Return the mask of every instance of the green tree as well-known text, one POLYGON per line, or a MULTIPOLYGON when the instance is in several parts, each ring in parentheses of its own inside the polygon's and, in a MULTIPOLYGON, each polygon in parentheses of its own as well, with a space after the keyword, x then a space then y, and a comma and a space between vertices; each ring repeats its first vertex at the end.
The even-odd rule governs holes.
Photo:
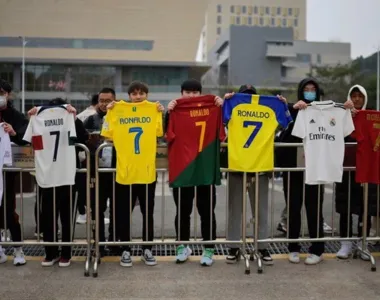
POLYGON ((346 65, 341 64, 333 66, 312 67, 312 72, 311 76, 317 80, 323 90, 325 95, 324 98, 326 100, 330 99, 342 103, 346 101, 349 89, 356 84, 360 84, 367 90, 368 98, 368 103, 370 107, 375 107, 376 91, 376 75, 367 71, 363 71, 359 62, 355 61, 346 65))

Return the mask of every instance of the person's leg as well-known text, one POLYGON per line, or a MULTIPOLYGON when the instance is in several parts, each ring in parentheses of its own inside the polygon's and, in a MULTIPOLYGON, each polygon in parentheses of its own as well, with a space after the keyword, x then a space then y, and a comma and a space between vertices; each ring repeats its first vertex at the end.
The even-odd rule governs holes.
MULTIPOLYGON (((42 229, 44 233, 43 238, 44 242, 54 242, 58 241, 57 230, 57 221, 58 217, 57 208, 58 201, 57 200, 57 190, 55 193, 55 201, 54 198, 54 193, 53 188, 40 188, 42 209, 42 229), (54 237, 54 226, 56 229, 55 240, 54 237), (54 206, 55 204, 56 211, 54 211, 54 206)), ((59 257, 58 246, 45 246, 45 252, 46 254, 45 259, 42 264, 44 266, 51 266, 58 261, 59 257)))
POLYGON ((76 190, 78 194, 77 199, 77 208, 79 215, 77 221, 77 223, 82 224, 86 223, 86 212, 85 208, 86 204, 86 173, 78 173, 76 174, 75 183, 75 190, 76 190))
MULTIPOLYGON (((305 203, 307 218, 309 232, 310 238, 324 238, 323 222, 323 218, 322 214, 324 194, 324 185, 305 185, 305 203), (319 219, 317 218, 319 214, 319 219)), ((324 250, 324 242, 313 242, 309 250, 310 254, 314 254, 314 255, 319 257, 323 254, 324 250)), ((315 260, 316 263, 320 262, 315 260)), ((308 263, 308 261, 305 262, 308 263)))
MULTIPOLYGON (((6 172, 5 175, 5 181, 6 185, 3 197, 2 207, 6 207, 6 226, 9 230, 11 234, 12 240, 14 242, 21 242, 21 228, 20 224, 18 220, 18 216, 15 212, 16 206, 16 195, 14 182, 16 177, 15 178, 16 173, 12 173, 6 172)), ((17 245, 15 248, 19 248, 17 245)))
MULTIPOLYGON (((57 188, 59 206, 61 223, 62 242, 71 242, 75 230, 74 225, 74 214, 75 210, 74 206, 75 198, 75 186, 62 186, 57 188)), ((61 246, 61 259, 59 265, 62 267, 66 267, 70 265, 71 254, 71 246, 61 246)))
MULTIPOLYGON (((287 199, 287 204, 289 207, 289 214, 288 218, 289 226, 288 230, 290 239, 298 239, 299 237, 301 226, 301 210, 303 202, 303 191, 304 187, 303 180, 303 172, 286 172, 283 174, 284 188, 284 193, 287 199), (289 185, 289 191, 288 188, 288 183, 289 185)), ((288 244, 288 249, 292 257, 292 253, 300 253, 300 245, 295 242, 288 244)), ((299 256, 295 254, 294 260, 290 260, 294 263, 299 262, 299 256)))
MULTIPOLYGON (((352 237, 353 233, 352 230, 352 226, 353 220, 352 215, 348 216, 347 212, 342 212, 344 213, 340 213, 340 218, 339 222, 340 234, 341 237, 352 237)), ((337 253, 337 257, 341 259, 347 259, 352 253, 352 242, 350 241, 342 241, 340 250, 337 253)))
MULTIPOLYGON (((215 216, 216 196, 216 190, 214 185, 207 186, 197 186, 197 200, 196 204, 201 221, 201 230, 202 236, 204 241, 215 240, 216 238, 216 220, 215 216)), ((201 260, 201 264, 204 266, 211 266, 213 262, 214 246, 213 244, 204 245, 204 249, 201 260)))
MULTIPOLYGON (((242 223, 243 192, 243 177, 242 173, 232 172, 228 174, 227 185, 228 183, 228 219, 227 240, 232 241, 238 241, 241 239, 242 223)), ((233 263, 237 261, 239 253, 238 254, 239 245, 233 244, 226 245, 230 248, 229 254, 226 259, 228 263, 233 263)))
MULTIPOLYGON (((138 198, 140 206, 140 210, 142 214, 143 218, 143 222, 142 231, 143 241, 153 241, 154 237, 154 216, 153 218, 154 211, 155 199, 156 181, 150 184, 136 185, 138 188, 138 198)), ((156 260, 151 252, 152 246, 143 245, 143 253, 141 258, 145 263, 146 265, 153 266, 157 264, 156 260)))
MULTIPOLYGON (((173 196, 176 207, 175 227, 176 231, 176 241, 190 241, 190 218, 192 211, 193 207, 194 191, 194 187, 185 187, 183 188, 173 188, 173 196)), ((176 250, 176 262, 179 263, 185 262, 191 254, 192 250, 187 246, 179 245, 176 250)))

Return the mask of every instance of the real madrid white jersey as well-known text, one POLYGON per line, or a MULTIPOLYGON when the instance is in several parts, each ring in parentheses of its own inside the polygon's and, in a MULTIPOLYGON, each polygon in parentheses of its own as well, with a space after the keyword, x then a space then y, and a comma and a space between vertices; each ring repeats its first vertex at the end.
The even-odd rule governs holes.
POLYGON ((68 185, 74 185, 76 169, 76 156, 74 140, 76 133, 74 116, 66 110, 66 106, 55 106, 53 107, 38 107, 38 113, 31 117, 28 127, 23 139, 32 143, 35 154, 36 179, 39 186, 43 188, 47 188, 68 185))
POLYGON ((354 128, 350 110, 347 110, 341 105, 336 104, 332 101, 321 101, 319 102, 314 102, 304 110, 299 111, 292 133, 292 135, 303 139, 304 149, 305 152, 306 184, 322 184, 342 181, 344 153, 345 149, 344 142, 344 138, 352 133, 354 128))

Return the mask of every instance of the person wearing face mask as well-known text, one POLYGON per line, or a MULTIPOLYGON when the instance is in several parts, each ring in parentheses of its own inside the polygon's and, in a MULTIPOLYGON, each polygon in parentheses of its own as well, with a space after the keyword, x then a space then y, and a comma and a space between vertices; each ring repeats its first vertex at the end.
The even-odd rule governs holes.
MULTIPOLYGON (((336 183, 335 188, 335 196, 336 212, 340 214, 339 225, 341 237, 353 237, 353 219, 352 215, 358 215, 359 220, 357 229, 359 238, 362 236, 363 216, 363 185, 355 182, 355 171, 344 171, 342 181, 341 183, 336 183)), ((354 107, 352 110, 353 119, 359 110, 372 110, 367 106, 368 102, 367 91, 360 85, 355 85, 350 88, 347 99, 354 107)), ((369 236, 371 225, 371 216, 377 216, 377 187, 373 184, 369 184, 368 212, 367 231, 367 236, 369 236)), ((341 247, 336 256, 341 259, 346 259, 351 256, 353 247, 353 242, 349 241, 341 241, 341 247)), ((356 166, 356 147, 346 146, 344 166, 356 166)), ((345 138, 345 142, 348 143, 356 142, 355 135, 355 131, 351 135, 345 138)), ((371 258, 364 252, 360 253, 360 259, 367 261, 371 258)))
MULTIPOLYGON (((9 98, 12 91, 12 87, 7 81, 0 79, 0 122, 6 133, 8 133, 12 142, 18 145, 25 145, 28 143, 22 140, 28 124, 27 118, 21 113, 16 110, 9 98)), ((0 211, 0 223, 1 227, 9 229, 12 237, 13 242, 21 242, 21 228, 18 220, 18 216, 15 211, 16 207, 16 194, 15 187, 16 173, 10 172, 6 172, 4 178, 4 182, 6 182, 6 187, 0 211), (6 207, 6 224, 4 224, 4 207, 6 207)), ((26 264, 23 251, 21 247, 14 247, 14 257, 13 264, 17 266, 26 264)), ((0 245, 0 263, 4 263, 7 261, 7 257, 0 245)))

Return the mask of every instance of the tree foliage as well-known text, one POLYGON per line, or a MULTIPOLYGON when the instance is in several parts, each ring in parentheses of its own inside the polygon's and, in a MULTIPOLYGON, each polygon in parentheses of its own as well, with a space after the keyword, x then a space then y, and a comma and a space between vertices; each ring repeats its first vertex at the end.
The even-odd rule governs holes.
POLYGON ((370 107, 375 107, 376 97, 376 75, 371 72, 362 69, 361 64, 357 61, 345 65, 341 64, 334 66, 313 67, 311 76, 317 80, 324 92, 324 99, 326 100, 330 99, 339 102, 345 102, 347 98, 349 89, 356 84, 360 84, 367 90, 368 98, 368 103, 370 107))

